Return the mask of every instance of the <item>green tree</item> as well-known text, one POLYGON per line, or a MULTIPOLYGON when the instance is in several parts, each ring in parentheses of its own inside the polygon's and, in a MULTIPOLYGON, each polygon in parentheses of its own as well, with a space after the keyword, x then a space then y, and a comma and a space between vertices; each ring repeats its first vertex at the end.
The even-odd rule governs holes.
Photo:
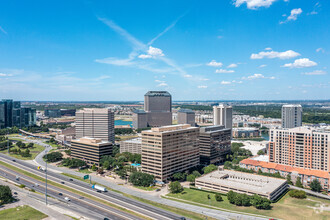
POLYGON ((27 146, 27 148, 33 148, 34 146, 34 144, 33 143, 29 143, 27 146))
POLYGON ((223 199, 221 195, 222 194, 216 193, 215 196, 216 201, 220 202, 224 200, 223 199))
POLYGON ((297 187, 303 188, 302 181, 301 183, 301 178, 299 177, 297 177, 295 185, 297 187))
POLYGON ((201 174, 196 170, 191 173, 197 178, 201 176, 201 174))
POLYGON ((180 193, 184 190, 180 183, 181 182, 175 181, 173 183, 172 181, 169 185, 169 191, 172 193, 177 194, 175 193, 180 193))
POLYGON ((0 185, 0 206, 4 204, 6 204, 12 202, 14 199, 12 195, 11 188, 10 190, 9 186, 0 185))
POLYGON ((312 191, 319 192, 321 192, 322 188, 321 184, 320 183, 317 179, 314 179, 309 185, 312 191))
POLYGON ((182 173, 178 172, 179 173, 175 173, 172 175, 172 179, 176 181, 184 181, 185 177, 186 176, 182 173))
POLYGON ((142 186, 147 187, 153 184, 154 182, 154 176, 146 173, 138 172, 133 172, 129 177, 129 182, 136 186, 142 186))
POLYGON ((96 171, 97 169, 96 165, 94 163, 91 168, 93 170, 91 171, 96 171))
POLYGON ((196 182, 195 181, 195 177, 196 179, 195 175, 191 174, 187 176, 187 181, 188 181, 192 183, 196 182))
POLYGON ((288 174, 286 180, 287 178, 287 182, 289 185, 293 185, 291 178, 291 176, 292 175, 288 174))
POLYGON ((59 161, 63 159, 63 157, 62 153, 58 152, 52 152, 50 153, 45 155, 44 157, 47 161, 48 162, 55 162, 59 161))
POLYGON ((112 155, 113 157, 117 155, 116 154, 120 153, 120 150, 118 146, 116 144, 114 147, 113 145, 112 151, 112 155))
POLYGON ((105 170, 106 169, 109 170, 110 168, 110 162, 107 160, 103 162, 103 166, 105 170))
POLYGON ((262 150, 260 150, 256 153, 259 155, 264 155, 266 153, 262 150))
POLYGON ((210 165, 204 168, 203 167, 204 174, 207 174, 218 169, 218 167, 213 164, 210 164, 210 165))
POLYGON ((306 197, 306 192, 302 190, 292 190, 289 192, 289 196, 292 197, 300 199, 305 199, 306 197))
POLYGON ((271 208, 271 201, 267 199, 255 194, 255 195, 252 196, 251 200, 251 204, 258 209, 263 209, 267 210, 271 208))

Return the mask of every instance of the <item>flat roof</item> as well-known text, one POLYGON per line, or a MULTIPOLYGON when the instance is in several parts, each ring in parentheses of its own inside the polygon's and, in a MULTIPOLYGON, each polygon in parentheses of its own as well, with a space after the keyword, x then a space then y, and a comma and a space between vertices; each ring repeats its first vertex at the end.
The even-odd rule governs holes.
POLYGON ((101 139, 97 138, 87 137, 83 137, 79 139, 72 140, 72 142, 79 142, 89 144, 95 145, 104 144, 112 144, 111 142, 105 141, 101 139))
POLYGON ((193 127, 189 124, 179 124, 177 125, 170 125, 166 126, 158 127, 151 128, 151 130, 146 130, 141 132, 144 133, 150 133, 157 132, 161 133, 172 132, 176 131, 185 130, 195 129, 198 127, 193 127))
POLYGON ((147 96, 162 96, 171 97, 171 94, 167 91, 149 91, 144 95, 147 96))
POLYGON ((129 143, 133 143, 142 144, 142 138, 140 137, 136 138, 135 138, 127 140, 121 141, 122 142, 129 143))
POLYGON ((251 192, 263 194, 270 194, 287 181, 282 179, 264 176, 253 174, 235 171, 229 170, 217 170, 202 176, 196 179, 196 181, 201 181, 205 182, 219 185, 246 191, 251 192))

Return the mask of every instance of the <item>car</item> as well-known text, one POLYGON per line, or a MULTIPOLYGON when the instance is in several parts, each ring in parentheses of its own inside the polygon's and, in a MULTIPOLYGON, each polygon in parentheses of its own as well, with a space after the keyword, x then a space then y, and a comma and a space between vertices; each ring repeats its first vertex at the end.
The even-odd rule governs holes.
POLYGON ((162 189, 156 189, 156 192, 160 191, 162 189))
POLYGON ((15 162, 17 161, 13 159, 12 161, 15 162))
POLYGON ((70 181, 73 181, 73 179, 70 179, 70 181))
POLYGON ((101 190, 97 190, 96 192, 101 193, 101 190))
POLYGON ((40 185, 38 183, 34 183, 36 184, 34 185, 38 187, 40 185))
POLYGON ((109 218, 104 218, 104 220, 109 220, 109 218))
POLYGON ((67 197, 63 198, 67 201, 71 201, 69 197, 67 197))
POLYGON ((180 217, 180 220, 186 220, 186 218, 184 217, 180 217))
POLYGON ((62 181, 61 183, 64 184, 66 183, 62 181))
POLYGON ((61 193, 57 194, 60 196, 63 196, 63 194, 61 193))
POLYGON ((12 194, 16 195, 19 193, 15 192, 12 194))

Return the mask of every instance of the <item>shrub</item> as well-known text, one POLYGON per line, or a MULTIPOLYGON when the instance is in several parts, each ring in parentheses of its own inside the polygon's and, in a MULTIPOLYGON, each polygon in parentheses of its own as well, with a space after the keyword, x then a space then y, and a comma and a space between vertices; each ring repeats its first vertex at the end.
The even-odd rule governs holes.
POLYGON ((301 199, 305 199, 306 197, 306 192, 302 190, 292 190, 289 192, 289 196, 295 198, 301 199))
POLYGON ((175 182, 171 182, 169 185, 169 191, 172 193, 177 194, 175 193, 180 193, 184 190, 180 183, 177 181, 173 181, 175 182))
POLYGON ((216 192, 215 197, 216 201, 220 202, 224 200, 223 199, 221 195, 217 193, 216 192))

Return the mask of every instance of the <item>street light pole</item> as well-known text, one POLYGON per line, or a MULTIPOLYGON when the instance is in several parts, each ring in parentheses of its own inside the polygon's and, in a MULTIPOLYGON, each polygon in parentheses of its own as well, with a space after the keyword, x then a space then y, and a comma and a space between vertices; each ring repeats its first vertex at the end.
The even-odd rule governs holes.
POLYGON ((46 158, 46 163, 45 178, 45 184, 46 182, 45 187, 45 201, 47 206, 47 156, 46 158))

